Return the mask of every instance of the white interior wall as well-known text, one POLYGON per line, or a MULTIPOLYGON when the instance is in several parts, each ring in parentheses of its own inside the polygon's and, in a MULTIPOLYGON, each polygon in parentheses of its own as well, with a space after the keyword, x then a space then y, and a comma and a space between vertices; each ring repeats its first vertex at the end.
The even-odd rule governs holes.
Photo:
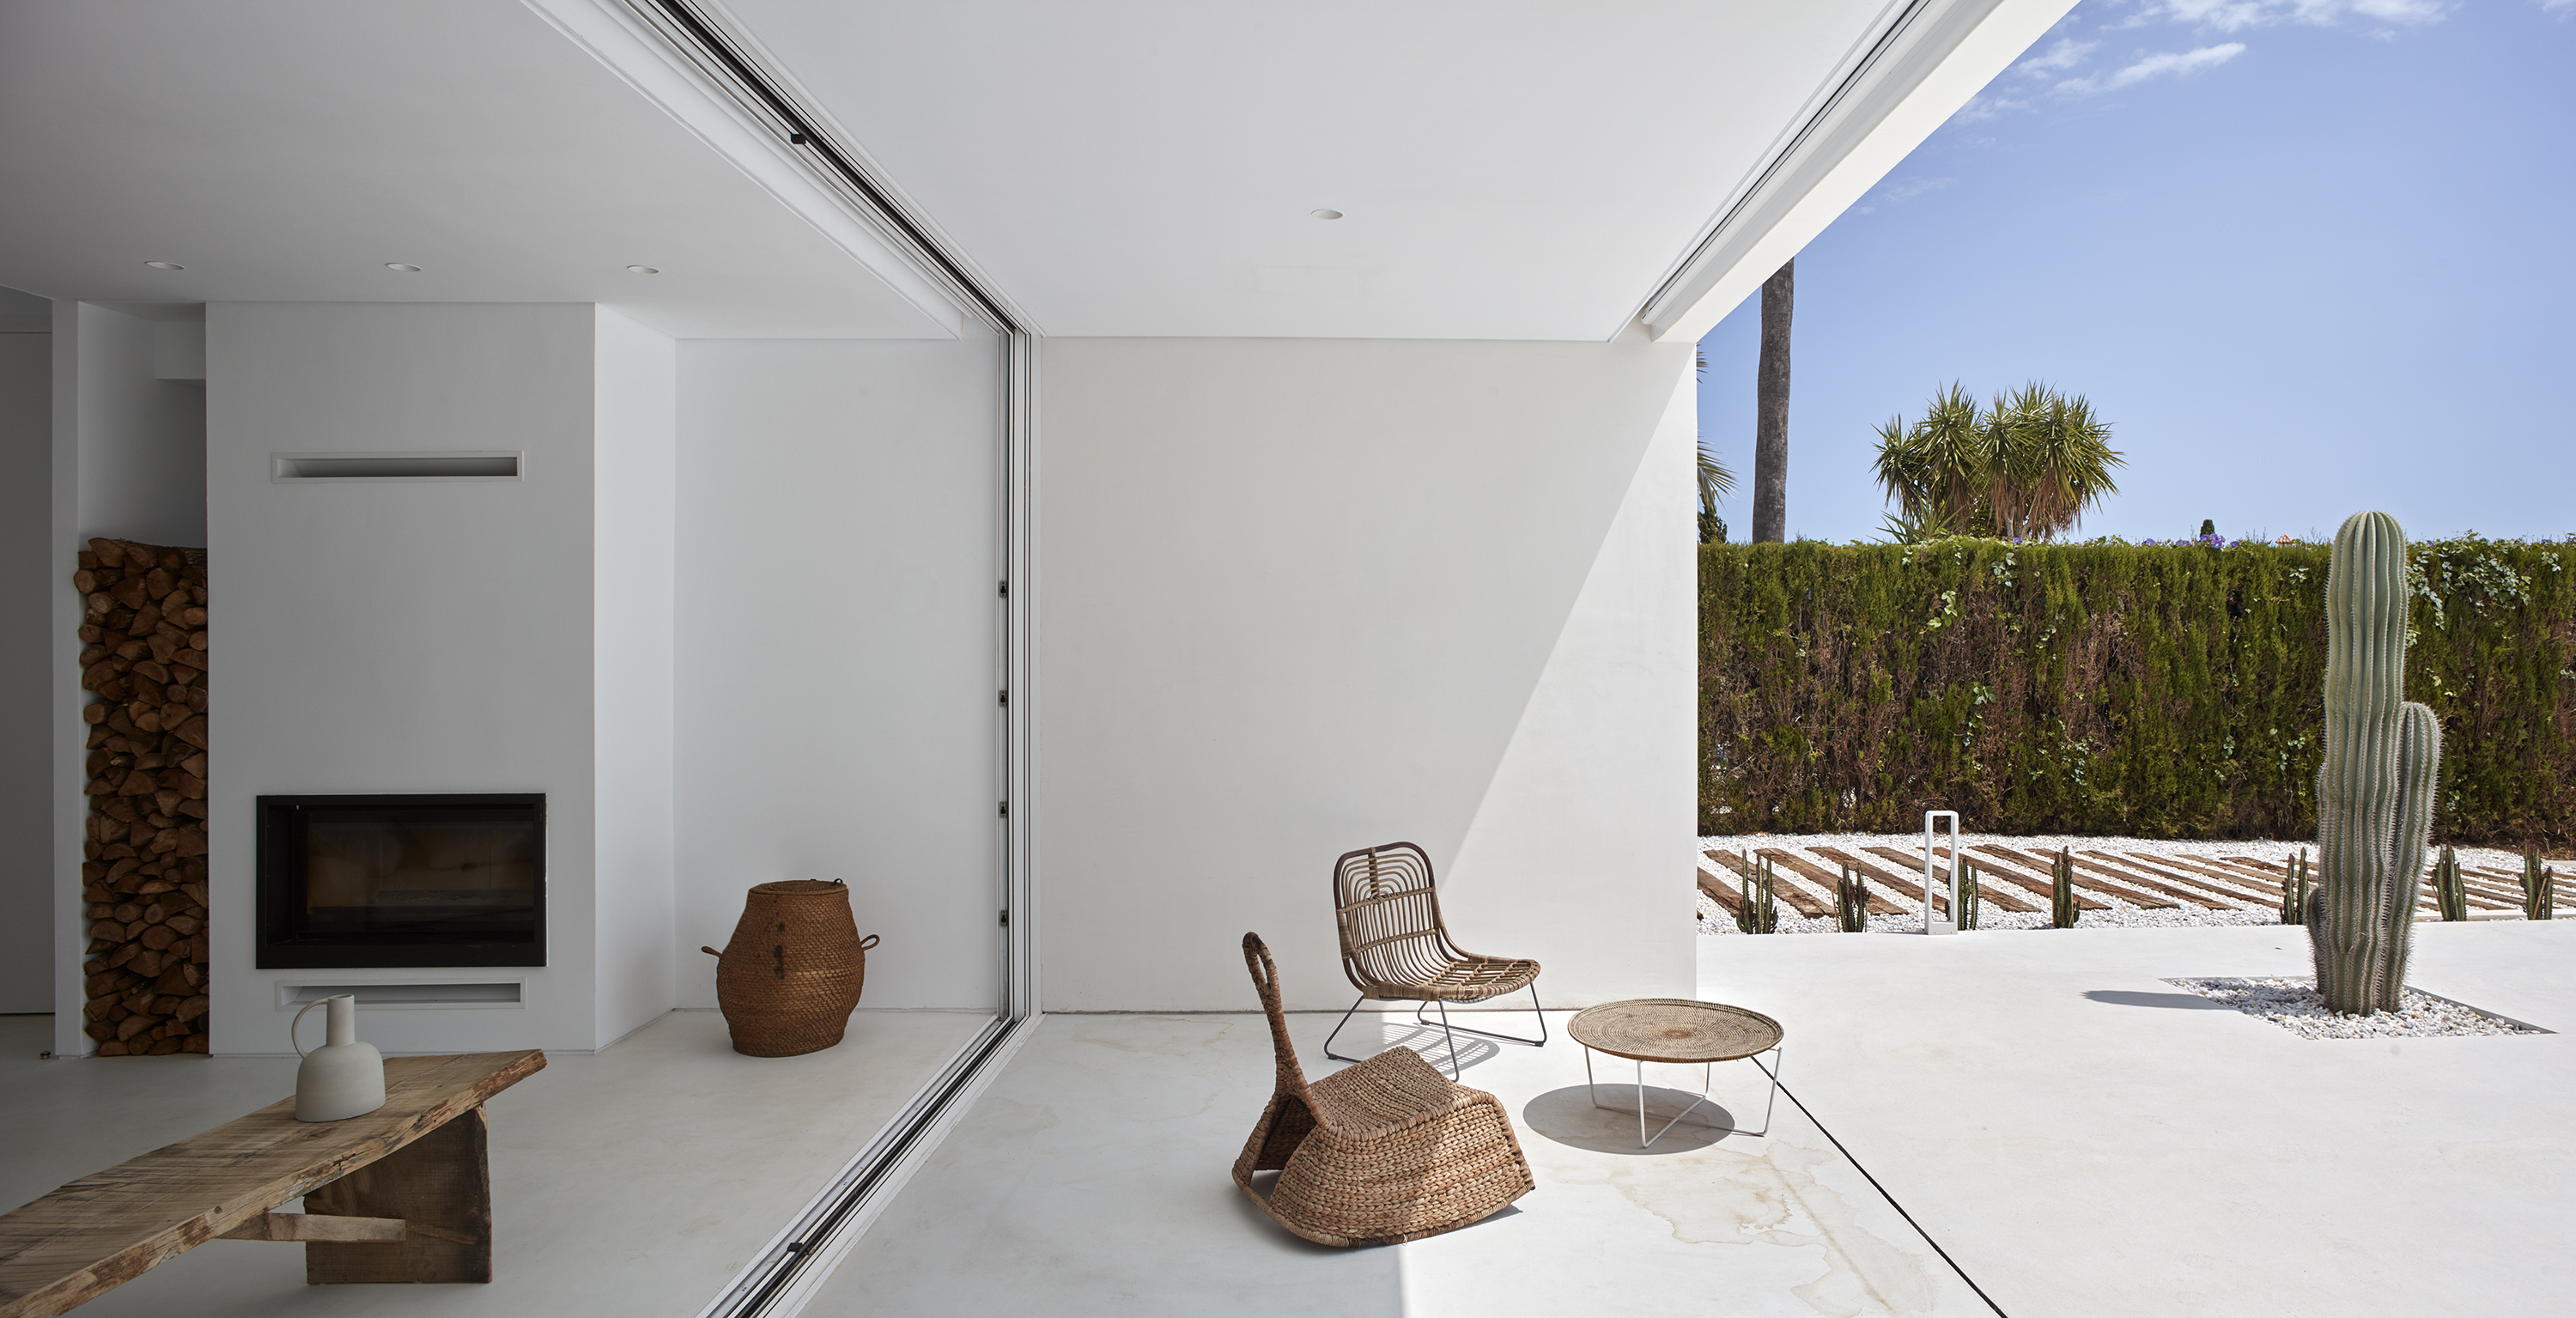
POLYGON ((676 547, 676 343, 617 313, 600 309, 595 321, 594 690, 598 814, 593 828, 597 858, 597 1046, 606 1046, 668 1010, 673 1003, 673 665, 676 547))
POLYGON ((1690 376, 1690 346, 1614 343, 1052 338, 1044 345, 1040 843, 1045 1005, 1050 1009, 1244 1009, 1254 1001, 1238 949, 1245 930, 1262 932, 1278 957, 1290 1006, 1335 1009, 1350 1001, 1335 954, 1329 873, 1340 852, 1399 839, 1424 845, 1452 898, 1451 922, 1477 951, 1540 958, 1548 1005, 1689 991, 1690 692, 1691 532, 1641 492, 1670 467, 1672 508, 1685 507, 1689 481, 1670 459, 1688 424, 1672 411, 1690 376))
POLYGON ((884 938, 870 957, 863 1007, 993 1008, 999 1002, 999 710, 1001 341, 972 331, 961 341, 683 341, 680 347, 677 799, 679 999, 683 1006, 714 1006, 713 961, 697 949, 728 942, 749 885, 790 878, 847 880, 860 930, 884 938))
POLYGON ((210 776, 212 1048, 219 1053, 283 1052, 289 1015, 276 1009, 275 983, 290 977, 312 982, 527 979, 525 1008, 367 1012, 361 1033, 390 1052, 594 1047, 594 719, 594 310, 586 304, 217 303, 209 309, 207 355, 213 770, 210 776), (549 806, 547 967, 398 971, 254 971, 253 799, 265 793, 546 792, 549 806), (522 482, 296 486, 271 483, 270 453, 454 450, 524 450, 522 482))
POLYGON ((0 483, 0 1013, 39 1013, 53 1010, 51 746, 53 608, 70 584, 53 582, 53 528, 50 509, 52 336, 50 303, 13 290, 0 289, 0 461, 14 476, 0 483))

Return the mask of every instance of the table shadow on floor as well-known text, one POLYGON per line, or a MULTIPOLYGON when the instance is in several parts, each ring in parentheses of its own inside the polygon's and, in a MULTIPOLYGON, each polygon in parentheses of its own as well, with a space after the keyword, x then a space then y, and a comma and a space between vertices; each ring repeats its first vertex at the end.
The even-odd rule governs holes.
MULTIPOLYGON (((1640 1147, 1634 1083, 1602 1083, 1593 1091, 1584 1086, 1571 1086, 1542 1093, 1523 1106, 1520 1120, 1525 1127, 1559 1144, 1594 1152, 1630 1156, 1669 1156, 1705 1149, 1743 1133, 1716 1128, 1742 1124, 1736 1113, 1712 1099, 1703 1102, 1648 1147, 1640 1147)), ((1693 1093, 1649 1084, 1646 1088, 1646 1134, 1650 1136, 1692 1102, 1693 1093)), ((1749 1119, 1759 1122, 1758 1106, 1749 1119)))

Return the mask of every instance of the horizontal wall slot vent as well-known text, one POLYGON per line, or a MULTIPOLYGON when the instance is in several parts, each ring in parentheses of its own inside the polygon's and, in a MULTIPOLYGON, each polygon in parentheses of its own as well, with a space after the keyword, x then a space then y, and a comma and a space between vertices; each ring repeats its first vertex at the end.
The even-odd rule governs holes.
POLYGON ((405 453, 272 454, 274 483, 455 482, 515 481, 521 479, 521 453, 498 451, 453 451, 449 452, 405 453))
POLYGON ((295 1010, 321 999, 342 994, 354 995, 360 1008, 482 1008, 523 1006, 524 981, 498 982, 375 983, 369 984, 315 984, 282 982, 278 984, 278 1010, 295 1010))

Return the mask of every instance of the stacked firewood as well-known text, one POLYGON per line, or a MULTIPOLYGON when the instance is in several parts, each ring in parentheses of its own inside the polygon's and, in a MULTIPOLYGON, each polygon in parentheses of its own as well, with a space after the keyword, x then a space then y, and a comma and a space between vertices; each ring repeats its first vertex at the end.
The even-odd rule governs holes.
POLYGON ((73 582, 85 597, 81 686, 101 698, 85 706, 89 813, 82 876, 89 928, 86 1029, 104 1056, 207 1052, 207 596, 204 552, 93 538, 73 582))

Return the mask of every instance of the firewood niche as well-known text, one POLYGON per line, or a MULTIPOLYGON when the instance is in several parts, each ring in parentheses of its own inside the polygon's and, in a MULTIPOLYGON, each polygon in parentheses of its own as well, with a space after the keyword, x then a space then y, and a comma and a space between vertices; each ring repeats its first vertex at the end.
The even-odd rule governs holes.
POLYGON ((103 1056, 207 1053, 207 629, 206 551, 94 538, 80 557, 74 584, 85 597, 81 687, 101 698, 86 705, 88 813, 82 879, 90 937, 86 963, 86 1030, 103 1056))

